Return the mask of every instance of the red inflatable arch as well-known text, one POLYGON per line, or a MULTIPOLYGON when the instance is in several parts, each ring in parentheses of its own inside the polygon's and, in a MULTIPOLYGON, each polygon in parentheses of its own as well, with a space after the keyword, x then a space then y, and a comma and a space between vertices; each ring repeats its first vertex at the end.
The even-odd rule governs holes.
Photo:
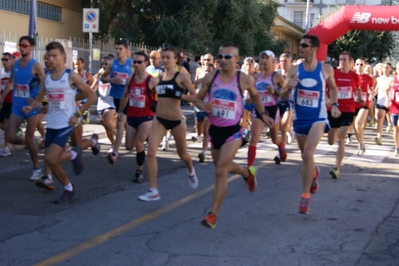
POLYGON ((393 31, 399 31, 399 6, 344 6, 323 21, 315 27, 309 30, 307 34, 316 35, 320 40, 320 47, 317 54, 317 59, 320 61, 325 61, 327 56, 327 49, 329 44, 350 30, 370 30, 393 31))

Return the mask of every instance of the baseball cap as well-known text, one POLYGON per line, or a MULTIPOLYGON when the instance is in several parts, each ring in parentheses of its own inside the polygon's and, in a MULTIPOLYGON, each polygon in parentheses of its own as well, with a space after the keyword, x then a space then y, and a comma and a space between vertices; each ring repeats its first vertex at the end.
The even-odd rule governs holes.
POLYGON ((262 51, 259 55, 259 57, 262 57, 263 54, 269 55, 268 56, 273 58, 274 59, 276 58, 274 52, 273 52, 270 50, 264 50, 266 51, 262 51))
POLYGON ((17 57, 21 57, 21 54, 18 52, 16 51, 12 53, 12 55, 14 58, 17 57))

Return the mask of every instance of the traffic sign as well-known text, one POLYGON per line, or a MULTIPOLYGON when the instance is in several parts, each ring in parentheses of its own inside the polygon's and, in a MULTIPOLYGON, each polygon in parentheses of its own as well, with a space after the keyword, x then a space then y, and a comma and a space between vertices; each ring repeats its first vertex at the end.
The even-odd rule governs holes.
POLYGON ((99 29, 99 9, 97 8, 83 8, 83 32, 93 32, 98 33, 99 29))

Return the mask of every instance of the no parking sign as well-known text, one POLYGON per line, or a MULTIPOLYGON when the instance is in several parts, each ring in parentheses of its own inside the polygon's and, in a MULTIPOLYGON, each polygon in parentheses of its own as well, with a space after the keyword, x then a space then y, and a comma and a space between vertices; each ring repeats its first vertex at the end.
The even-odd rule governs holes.
POLYGON ((98 33, 99 29, 99 9, 97 8, 84 8, 83 11, 83 32, 93 32, 98 33))

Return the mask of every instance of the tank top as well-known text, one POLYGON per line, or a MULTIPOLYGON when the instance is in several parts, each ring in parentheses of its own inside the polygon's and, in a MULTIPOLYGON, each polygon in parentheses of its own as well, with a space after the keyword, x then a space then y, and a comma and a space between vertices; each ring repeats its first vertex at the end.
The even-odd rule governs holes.
POLYGON ((73 88, 70 83, 70 77, 71 69, 66 69, 62 76, 58 80, 54 80, 51 76, 53 71, 51 71, 46 75, 45 82, 45 86, 49 101, 49 107, 46 120, 47 122, 46 127, 53 129, 60 129, 64 128, 69 127, 69 121, 76 111, 75 99, 76 93, 76 88, 73 88))
MULTIPOLYGON (((361 96, 362 94, 362 98, 365 102, 365 107, 369 107, 370 103, 368 95, 369 95, 368 92, 370 88, 374 85, 374 81, 369 75, 365 74, 359 74, 360 83, 360 87, 362 91, 361 96)), ((355 106, 356 108, 360 108, 361 107, 360 102, 358 98, 357 93, 354 94, 355 106)))
MULTIPOLYGON (((197 90, 196 88, 196 93, 198 94, 202 87, 202 83, 203 79, 204 78, 199 79, 199 84, 197 90)), ((207 93, 203 101, 205 103, 209 101, 209 94, 207 93)), ((203 110, 200 110, 198 107, 194 106, 194 111, 199 112, 203 112, 203 110)))
POLYGON ((379 84, 377 79, 377 83, 378 89, 377 100, 377 104, 383 106, 385 105, 386 95, 384 91, 388 81, 388 78, 387 78, 381 82, 379 84))
POLYGON ((219 127, 225 127, 237 125, 239 124, 242 115, 243 109, 243 94, 239 84, 240 76, 240 71, 237 71, 235 76, 231 82, 227 84, 220 82, 219 70, 217 70, 213 79, 210 86, 209 92, 209 100, 213 105, 213 109, 209 114, 210 124, 219 127))
POLYGON ((180 72, 176 72, 176 73, 172 79, 166 81, 161 78, 157 86, 156 87, 156 91, 158 98, 168 98, 181 99, 181 97, 182 93, 183 95, 184 89, 179 86, 176 81, 176 78, 180 72))
POLYGON ((391 91, 391 104, 389 108, 389 113, 392 114, 399 114, 399 81, 397 77, 398 76, 394 76, 394 80, 393 85, 391 91))
POLYGON ((152 77, 150 74, 143 82, 139 83, 141 84, 136 83, 135 78, 135 74, 132 75, 131 81, 129 85, 129 94, 128 117, 136 117, 155 116, 154 112, 150 110, 151 105, 155 102, 155 92, 150 90, 148 85, 152 77))
POLYGON ((31 59, 25 67, 19 67, 19 63, 21 59, 19 59, 14 63, 13 68, 14 83, 13 92, 13 106, 18 108, 26 105, 28 98, 35 98, 40 90, 40 80, 32 74, 32 69, 37 60, 31 59))
POLYGON ((294 102, 294 120, 309 121, 316 121, 324 119, 327 119, 327 111, 325 98, 326 80, 322 71, 322 63, 318 62, 317 66, 314 70, 310 72, 305 70, 303 63, 299 64, 297 74, 300 81, 297 85, 293 94, 294 102))
MULTIPOLYGON (((3 69, 0 69, 0 89, 1 93, 5 90, 7 83, 8 83, 11 72, 12 71, 7 71, 3 69)), ((11 89, 5 97, 3 102, 10 103, 12 102, 12 91, 11 89)))
POLYGON ((155 67, 151 65, 146 67, 146 71, 152 76, 156 78, 157 76, 158 78, 160 68, 162 67, 161 65, 157 67, 155 67))
POLYGON ((264 106, 266 107, 275 106, 277 103, 277 99, 276 95, 270 93, 267 89, 268 85, 269 86, 275 87, 273 81, 273 77, 275 72, 272 73, 272 74, 264 78, 259 74, 256 81, 256 85, 255 86, 262 100, 264 106))
POLYGON ((99 95, 97 105, 97 110, 103 110, 109 108, 115 108, 114 102, 112 97, 109 95, 111 87, 111 83, 103 83, 99 78, 98 87, 98 91, 99 95))
POLYGON ((117 78, 123 81, 119 84, 112 84, 111 82, 111 87, 110 96, 114 97, 116 99, 120 99, 122 96, 124 92, 125 87, 127 78, 131 75, 132 75, 131 65, 132 63, 130 58, 128 58, 123 65, 120 65, 118 59, 114 59, 112 63, 110 76, 112 77, 110 78, 117 78))
MULTIPOLYGON (((361 87, 359 76, 353 71, 349 71, 348 73, 344 73, 337 69, 334 72, 334 77, 337 88, 338 94, 338 98, 339 110, 343 113, 351 113, 355 112, 355 101, 354 96, 356 93, 356 88, 361 87)), ((327 95, 329 95, 329 90, 327 87, 327 95)), ((332 108, 326 108, 329 110, 332 108)))

